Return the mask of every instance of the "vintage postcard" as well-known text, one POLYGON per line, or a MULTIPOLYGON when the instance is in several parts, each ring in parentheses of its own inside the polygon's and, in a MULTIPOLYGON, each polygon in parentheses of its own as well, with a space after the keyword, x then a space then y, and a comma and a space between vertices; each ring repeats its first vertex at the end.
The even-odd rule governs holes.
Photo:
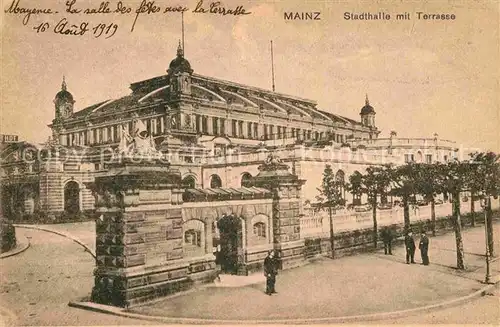
POLYGON ((226 0, 3 0, 1 14, 0 197, 0 321, 11 326, 209 324, 213 325, 314 324, 500 324, 498 287, 500 272, 499 155, 500 105, 499 0, 372 0, 226 0))

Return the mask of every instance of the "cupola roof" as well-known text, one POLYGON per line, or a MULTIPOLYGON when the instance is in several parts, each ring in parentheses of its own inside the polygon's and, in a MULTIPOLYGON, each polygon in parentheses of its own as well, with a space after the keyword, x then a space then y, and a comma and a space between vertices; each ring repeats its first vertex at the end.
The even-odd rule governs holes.
POLYGON ((55 101, 62 101, 69 102, 73 103, 74 101, 72 94, 68 91, 67 90, 67 86, 65 81, 65 77, 63 75, 63 79, 61 87, 61 91, 60 91, 56 94, 55 101))
POLYGON ((171 61, 168 70, 167 69, 168 74, 171 74, 187 72, 187 73, 192 74, 193 70, 188 60, 184 58, 184 52, 180 42, 179 40, 179 43, 177 51, 177 57, 171 61))
POLYGON ((375 114, 374 108, 369 104, 368 94, 367 96, 366 94, 365 105, 366 106, 362 107, 361 112, 360 114, 362 115, 371 114, 375 114))

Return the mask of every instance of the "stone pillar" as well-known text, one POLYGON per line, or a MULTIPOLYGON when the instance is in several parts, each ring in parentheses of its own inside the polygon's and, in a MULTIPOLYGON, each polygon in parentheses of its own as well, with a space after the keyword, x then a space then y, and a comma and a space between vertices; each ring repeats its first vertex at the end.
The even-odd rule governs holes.
POLYGON ((260 123, 258 125, 258 134, 257 138, 260 139, 264 136, 264 124, 260 123))
POLYGON ((226 119, 226 133, 229 137, 233 137, 234 132, 233 129, 233 120, 231 119, 226 119))
POLYGON ((224 124, 224 131, 225 135, 230 136, 232 135, 231 126, 231 119, 227 118, 223 120, 224 124))
POLYGON ((248 138, 248 123, 247 121, 243 121, 242 131, 243 135, 243 138, 248 138))
POLYGON ((178 170, 170 168, 168 164, 155 160, 140 162, 135 158, 129 159, 125 158, 119 163, 110 163, 110 169, 97 175, 94 182, 87 184, 94 194, 98 219, 96 219, 96 267, 94 271, 95 280, 91 300, 97 303, 122 307, 140 303, 188 289, 198 282, 212 282, 216 275, 214 257, 210 254, 194 259, 184 257, 184 236, 182 203, 181 176, 178 170))
POLYGON ((207 130, 208 128, 207 134, 209 135, 213 135, 215 134, 213 128, 213 117, 209 116, 207 116, 207 130))
POLYGON ((304 250, 305 244, 300 235, 300 205, 301 199, 300 194, 301 188, 305 181, 300 179, 289 171, 289 167, 281 162, 276 156, 271 153, 263 165, 259 166, 259 174, 253 178, 253 185, 271 190, 273 194, 273 227, 274 249, 278 251, 281 259, 282 269, 292 268, 301 265, 305 262, 304 250))

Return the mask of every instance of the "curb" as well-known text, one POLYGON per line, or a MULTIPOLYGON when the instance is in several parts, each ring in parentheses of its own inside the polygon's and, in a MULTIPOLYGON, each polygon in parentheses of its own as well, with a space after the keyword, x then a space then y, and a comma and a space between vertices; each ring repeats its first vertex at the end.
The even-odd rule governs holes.
POLYGON ((17 255, 27 250, 30 246, 30 241, 27 237, 23 235, 22 238, 24 238, 23 242, 19 243, 17 243, 15 248, 1 254, 0 255, 0 259, 3 259, 17 255))
POLYGON ((72 240, 74 242, 80 245, 84 248, 86 252, 90 253, 93 257, 95 260, 96 256, 95 251, 91 249, 83 242, 70 234, 43 227, 36 226, 32 225, 28 225, 12 224, 16 227, 20 228, 31 229, 48 232, 59 235, 72 240))
POLYGON ((101 313, 105 313, 128 318, 172 324, 248 324, 316 324, 354 322, 377 320, 394 319, 414 314, 457 306, 473 299, 483 296, 489 291, 499 285, 500 281, 500 276, 496 276, 494 284, 490 284, 468 295, 439 303, 415 308, 396 311, 358 315, 334 317, 314 318, 281 319, 271 320, 233 320, 193 318, 150 316, 126 311, 126 309, 110 306, 97 304, 90 302, 68 302, 69 307, 78 308, 101 313))

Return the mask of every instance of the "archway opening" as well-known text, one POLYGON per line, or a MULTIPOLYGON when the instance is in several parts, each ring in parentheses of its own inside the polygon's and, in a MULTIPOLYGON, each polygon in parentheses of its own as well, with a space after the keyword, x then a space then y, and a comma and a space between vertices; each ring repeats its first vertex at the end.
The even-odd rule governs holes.
POLYGON ((70 181, 65 185, 64 190, 64 208, 65 212, 72 215, 77 214, 80 210, 80 189, 78 183, 74 181, 70 181))
POLYGON ((241 178, 241 186, 244 187, 251 187, 252 185, 252 175, 249 173, 244 173, 241 178))
POLYGON ((243 232, 241 219, 233 215, 227 215, 229 216, 224 216, 216 221, 216 228, 218 232, 215 234, 213 242, 215 249, 216 262, 220 267, 222 272, 228 274, 238 274, 239 267, 242 267, 243 261, 243 232))
POLYGON ((220 188, 222 187, 222 183, 221 178, 217 175, 212 175, 210 181, 210 188, 220 188))
POLYGON ((193 176, 186 176, 182 181, 182 187, 185 188, 195 188, 196 186, 196 182, 193 176))

